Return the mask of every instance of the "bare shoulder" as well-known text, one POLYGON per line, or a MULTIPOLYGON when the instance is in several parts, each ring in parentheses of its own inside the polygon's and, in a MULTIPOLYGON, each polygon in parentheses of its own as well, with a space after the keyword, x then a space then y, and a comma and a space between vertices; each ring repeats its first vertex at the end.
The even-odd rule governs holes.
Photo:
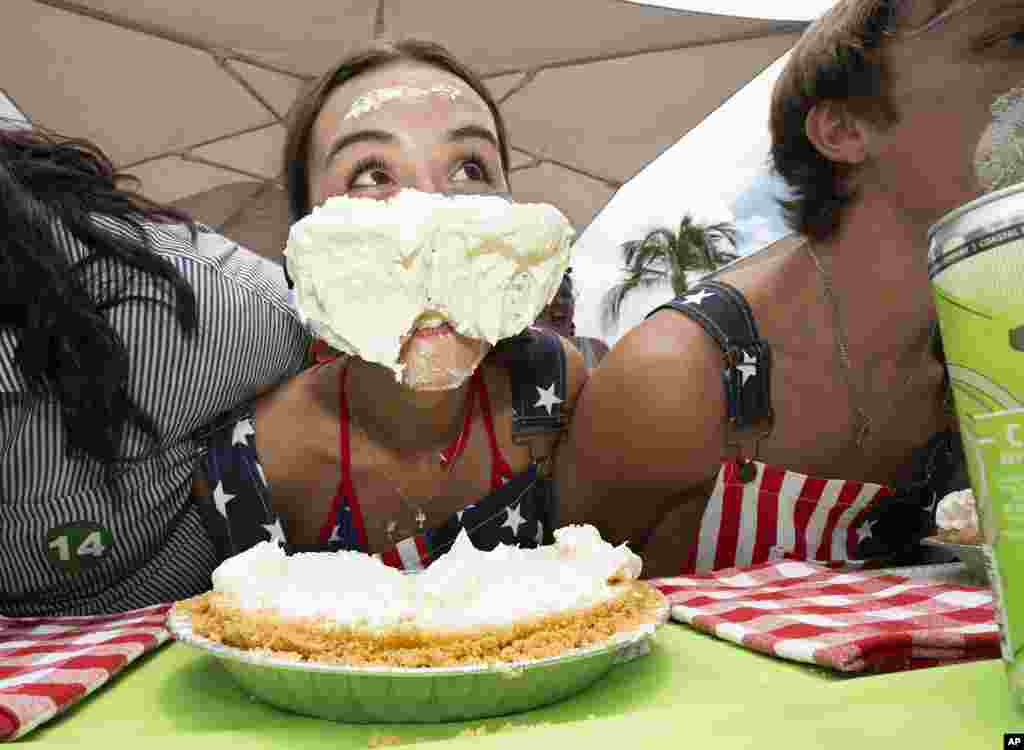
POLYGON ((684 316, 670 310, 660 312, 626 334, 592 374, 578 405, 580 436, 599 440, 611 436, 612 424, 629 442, 639 438, 643 447, 657 450, 647 458, 664 452, 668 441, 677 449, 697 441, 704 443, 713 435, 697 432, 709 430, 719 435, 724 409, 720 375, 722 354, 700 326, 684 316))
POLYGON ((321 379, 317 377, 317 367, 309 368, 286 380, 260 397, 256 401, 256 408, 257 416, 273 417, 294 407, 295 403, 313 401, 321 387, 321 379))

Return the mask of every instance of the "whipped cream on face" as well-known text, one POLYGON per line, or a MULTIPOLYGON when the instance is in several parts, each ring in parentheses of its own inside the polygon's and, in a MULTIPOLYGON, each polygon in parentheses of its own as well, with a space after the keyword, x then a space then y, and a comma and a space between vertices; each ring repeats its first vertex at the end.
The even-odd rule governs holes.
POLYGON ((347 120, 365 115, 373 112, 391 101, 400 100, 413 100, 422 99, 433 95, 440 96, 452 101, 462 95, 462 91, 456 86, 449 84, 437 84, 428 88, 405 86, 398 86, 376 89, 356 98, 343 119, 347 120))
POLYGON ((233 596, 242 609, 271 610, 285 616, 316 617, 339 624, 377 629, 404 625, 446 631, 507 625, 551 614, 590 607, 612 599, 621 592, 621 583, 639 578, 642 560, 624 545, 614 546, 604 541, 592 526, 572 526, 555 531, 556 544, 529 550, 503 544, 488 552, 477 550, 463 530, 450 551, 436 560, 425 572, 410 576, 387 566, 374 557, 356 552, 301 553, 287 557, 278 545, 265 541, 225 561, 213 573, 214 590, 233 596))
POLYGON ((399 360, 404 342, 417 328, 448 323, 460 334, 492 344, 524 331, 553 297, 569 263, 570 245, 574 232, 564 214, 548 204, 516 204, 498 196, 449 196, 405 190, 386 201, 340 196, 331 198, 291 228, 286 251, 289 273, 294 282, 296 307, 315 333, 340 351, 391 368, 400 382, 404 366, 399 360))
POLYGON ((978 527, 978 520, 975 499, 972 490, 967 489, 950 493, 941 499, 936 507, 936 523, 938 528, 943 531, 961 531, 965 529, 978 527))

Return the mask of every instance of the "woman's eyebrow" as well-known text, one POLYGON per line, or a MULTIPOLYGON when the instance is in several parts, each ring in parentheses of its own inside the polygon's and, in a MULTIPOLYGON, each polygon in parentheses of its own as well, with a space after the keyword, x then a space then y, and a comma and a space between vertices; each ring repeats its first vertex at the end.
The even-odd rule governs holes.
POLYGON ((397 143, 397 137, 389 132, 380 130, 361 130, 343 136, 339 138, 330 145, 324 159, 324 164, 328 165, 337 154, 344 149, 356 143, 365 142, 371 142, 389 144, 397 143))
POLYGON ((491 130, 485 127, 478 125, 467 125, 449 131, 446 135, 449 142, 472 139, 481 139, 490 143, 496 150, 500 149, 497 138, 491 130))

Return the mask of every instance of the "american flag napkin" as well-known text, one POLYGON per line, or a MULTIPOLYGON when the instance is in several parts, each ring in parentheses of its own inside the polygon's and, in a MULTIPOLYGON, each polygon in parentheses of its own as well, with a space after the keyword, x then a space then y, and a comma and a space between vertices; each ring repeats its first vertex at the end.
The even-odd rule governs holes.
POLYGON ((886 672, 980 659, 999 658, 1000 648, 991 590, 871 571, 848 572, 797 561, 777 561, 744 568, 725 569, 706 574, 651 580, 669 599, 673 619, 751 649, 782 658, 829 667, 844 672, 886 672))
POLYGON ((73 617, 19 618, 0 617, 0 740, 16 739, 68 708, 106 683, 127 664, 168 640, 170 635, 164 624, 170 604, 155 606, 112 615, 73 617))

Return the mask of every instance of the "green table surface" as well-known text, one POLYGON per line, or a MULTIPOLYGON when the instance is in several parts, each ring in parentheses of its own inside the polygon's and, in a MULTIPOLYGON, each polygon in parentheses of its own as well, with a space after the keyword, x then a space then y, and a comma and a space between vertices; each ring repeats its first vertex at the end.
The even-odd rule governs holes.
POLYGON ((1015 714, 1009 700, 1003 663, 993 660, 886 675, 851 677, 758 654, 673 622, 658 630, 650 655, 617 667, 602 681, 564 702, 515 716, 443 725, 346 725, 289 714, 244 696, 214 658, 175 642, 140 660, 67 714, 30 733, 23 741, 46 745, 147 750, 286 747, 347 749, 419 742, 453 746, 537 748, 558 747, 685 748, 798 747, 869 750, 922 748, 1001 749, 1004 731, 1024 731, 1024 713, 1015 714))

